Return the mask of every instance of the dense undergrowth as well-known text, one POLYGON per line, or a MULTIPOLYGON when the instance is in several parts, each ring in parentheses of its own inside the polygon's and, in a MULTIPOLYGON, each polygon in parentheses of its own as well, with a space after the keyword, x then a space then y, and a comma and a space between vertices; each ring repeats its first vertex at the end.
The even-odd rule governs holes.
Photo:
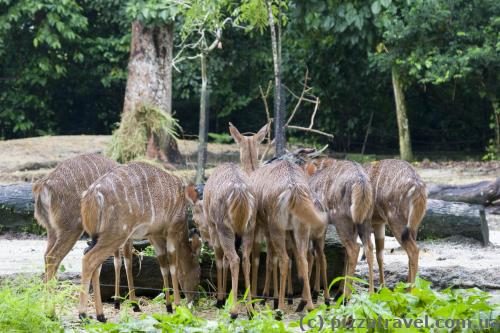
MULTIPOLYGON (((382 288, 376 293, 371 295, 354 289, 352 298, 346 306, 341 299, 331 306, 321 305, 300 320, 289 321, 286 316, 284 321, 276 320, 276 312, 259 306, 252 319, 244 315, 233 321, 229 314, 229 303, 211 319, 205 319, 197 316, 187 307, 182 306, 177 308, 174 314, 160 313, 145 313, 135 318, 128 307, 124 306, 115 322, 103 323, 92 321, 75 327, 63 322, 62 316, 76 314, 77 293, 78 287, 68 282, 53 282, 48 286, 43 285, 39 278, 16 277, 4 279, 0 284, 0 332, 127 332, 300 332, 304 330, 312 332, 487 332, 500 332, 500 304, 490 304, 490 294, 476 289, 447 289, 439 292, 432 289, 430 282, 418 278, 414 288, 410 292, 406 292, 407 284, 400 283, 394 289, 382 288)), ((157 297, 153 302, 162 302, 162 297, 157 297)), ((204 299, 205 304, 212 304, 211 300, 204 299)), ((195 311, 201 311, 198 305, 195 311)))

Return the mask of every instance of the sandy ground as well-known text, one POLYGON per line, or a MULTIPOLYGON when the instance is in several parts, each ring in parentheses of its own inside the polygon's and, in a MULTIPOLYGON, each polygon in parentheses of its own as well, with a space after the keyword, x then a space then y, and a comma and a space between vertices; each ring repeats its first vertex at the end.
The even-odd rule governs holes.
MULTIPOLYGON (((83 135, 77 136, 50 136, 12 140, 0 141, 0 184, 10 184, 20 182, 31 182, 47 174, 60 162, 68 158, 84 153, 105 153, 109 144, 111 136, 83 135)), ((235 145, 209 143, 208 148, 209 152, 208 157, 209 164, 226 160, 238 160, 239 148, 235 145)), ((194 172, 194 168, 193 164, 196 159, 197 144, 196 141, 184 140, 178 140, 178 145, 181 152, 185 158, 188 169, 186 172, 194 172)))

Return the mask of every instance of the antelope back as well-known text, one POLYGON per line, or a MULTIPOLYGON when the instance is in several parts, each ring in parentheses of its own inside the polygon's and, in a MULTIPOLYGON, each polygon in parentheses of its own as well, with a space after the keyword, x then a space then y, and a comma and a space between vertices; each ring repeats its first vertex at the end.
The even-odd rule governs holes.
POLYGON ((413 207, 422 213, 422 218, 425 211, 426 199, 426 186, 414 168, 408 162, 399 160, 388 159, 365 164, 364 166, 370 178, 374 188, 375 206, 374 218, 381 219, 387 221, 388 214, 398 214, 407 219, 411 201, 415 198, 418 199, 418 207, 413 207))
MULTIPOLYGON (((82 193, 97 179, 117 166, 119 164, 103 155, 95 154, 84 154, 65 160, 58 165, 55 170, 45 177, 35 182, 33 186, 33 192, 35 199, 35 217, 42 226, 47 227, 47 224, 63 224, 67 227, 81 224, 80 217, 80 201, 82 193)), ((60 228, 61 226, 55 225, 51 226, 55 228, 60 228)))
POLYGON ((326 221, 314 204, 314 198, 307 182, 305 173, 301 167, 287 160, 277 160, 258 169, 250 176, 250 180, 257 202, 257 209, 258 219, 264 221, 269 220, 271 224, 273 219, 278 218, 282 228, 285 228, 289 220, 288 218, 290 213, 297 217, 301 222, 313 225, 323 226, 326 221))
POLYGON ((229 130, 231 135, 240 148, 240 158, 242 167, 245 172, 249 174, 256 170, 259 166, 258 153, 258 149, 260 144, 264 139, 269 129, 269 124, 267 124, 260 129, 255 135, 249 136, 245 136, 241 134, 235 126, 231 123, 229 123, 229 130))
POLYGON ((173 246, 178 253, 178 262, 170 265, 176 265, 183 289, 192 291, 199 282, 199 240, 195 237, 191 243, 188 232, 185 191, 184 185, 180 179, 150 164, 141 162, 134 162, 127 165, 119 166, 97 180, 88 190, 82 200, 82 215, 84 230, 95 239, 102 233, 112 234, 122 238, 145 238, 152 234, 164 237, 175 235, 175 244, 167 244, 167 246, 173 246))
POLYGON ((93 226, 88 226, 87 232, 99 232, 103 230, 111 230, 115 228, 122 228, 121 224, 127 224, 126 232, 130 232, 136 225, 147 223, 149 229, 166 228, 168 223, 186 220, 186 202, 183 183, 180 179, 150 164, 142 162, 134 162, 130 164, 117 167, 92 184, 85 195, 83 201, 97 198, 99 205, 109 218, 104 218, 100 223, 100 230, 94 230, 93 226))
POLYGON ((254 214, 255 199, 249 184, 249 179, 241 170, 238 166, 232 163, 228 163, 220 165, 214 169, 204 188, 204 211, 209 223, 230 223, 229 227, 234 230, 236 234, 242 236, 246 230, 248 225, 254 214))
POLYGON ((373 211, 373 190, 368 176, 360 164, 350 161, 328 159, 326 160, 329 165, 324 167, 312 175, 309 181, 312 190, 317 193, 321 201, 333 215, 333 218, 337 217, 348 217, 355 223, 361 223, 371 216, 373 211))

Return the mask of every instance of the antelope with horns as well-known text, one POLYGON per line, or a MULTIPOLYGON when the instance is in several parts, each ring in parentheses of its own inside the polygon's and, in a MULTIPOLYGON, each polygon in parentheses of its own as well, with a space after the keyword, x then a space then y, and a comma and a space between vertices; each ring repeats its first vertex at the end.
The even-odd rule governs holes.
POLYGON ((129 240, 148 238, 154 248, 159 262, 165 288, 167 311, 172 312, 172 307, 169 296, 168 273, 170 272, 174 293, 174 305, 180 305, 179 281, 189 302, 197 290, 200 276, 200 266, 198 260, 201 243, 196 234, 190 243, 188 235, 185 189, 180 179, 148 163, 137 162, 117 167, 100 178, 90 186, 82 198, 81 211, 84 230, 92 237, 92 243, 87 249, 82 261, 82 270, 79 312, 79 318, 86 318, 89 284, 92 278, 96 308, 97 320, 105 321, 100 294, 99 281, 100 268, 103 261, 129 240))
MULTIPOLYGON (((289 258, 286 247, 286 236, 287 230, 292 231, 297 251, 297 265, 300 277, 303 281, 302 301, 298 308, 304 308, 304 303, 308 310, 313 308, 310 291, 307 257, 309 241, 309 231, 311 226, 320 227, 326 225, 326 219, 316 208, 312 199, 312 194, 309 188, 304 171, 294 163, 286 160, 277 160, 258 168, 257 151, 257 142, 262 141, 268 129, 267 125, 260 130, 256 135, 249 137, 242 136, 237 129, 230 123, 230 132, 233 137, 240 147, 240 156, 243 167, 247 172, 251 172, 250 181, 256 198, 257 218, 257 227, 265 236, 268 246, 273 249, 267 253, 275 256, 272 260, 279 260, 280 276, 278 307, 284 309, 285 290, 289 265, 289 258), (290 215, 296 218, 290 220, 290 215)), ((252 282, 256 279, 256 272, 258 268, 258 258, 260 251, 254 248, 252 282)))
POLYGON ((409 260, 408 282, 414 283, 418 268, 418 262, 419 250, 416 240, 418 228, 425 214, 427 198, 425 183, 421 179, 414 168, 406 161, 387 159, 364 165, 374 187, 374 210, 372 220, 375 239, 376 255, 379 268, 380 284, 384 284, 383 257, 385 230, 385 224, 388 224, 393 234, 406 252, 409 260))
MULTIPOLYGON (((344 272, 346 276, 353 276, 358 259, 360 247, 357 242, 358 234, 365 249, 369 271, 369 291, 373 292, 374 288, 373 277, 373 253, 371 239, 371 217, 373 210, 373 190, 368 176, 360 164, 355 162, 335 160, 328 160, 328 162, 321 163, 319 167, 325 166, 322 170, 315 172, 318 165, 309 162, 306 166, 307 173, 312 175, 309 180, 309 184, 312 190, 319 196, 319 200, 324 204, 328 212, 329 222, 334 224, 338 234, 346 250, 346 259, 344 272)), ((324 247, 324 234, 319 233, 312 239, 316 246, 316 263, 320 269, 326 294, 328 288, 328 282, 326 278, 326 260, 321 247, 324 247)), ((344 280, 343 287, 343 292, 346 297, 351 293, 344 280)))
MULTIPOLYGON (((242 248, 242 257, 245 287, 250 288, 250 257, 254 240, 255 218, 255 199, 248 182, 248 178, 236 164, 226 163, 215 168, 205 185, 203 193, 203 216, 204 222, 199 223, 200 214, 193 214, 194 218, 198 219, 197 224, 207 224, 210 234, 210 240, 215 252, 217 272, 217 306, 223 306, 226 289, 223 280, 224 257, 227 261, 231 271, 231 275, 233 298, 233 304, 230 312, 233 319, 237 318, 237 300, 240 259, 237 252, 241 243, 242 248)), ((187 195, 195 205, 198 198, 198 193, 192 185, 187 190, 187 195)), ((252 298, 248 293, 249 301, 252 298)))
MULTIPOLYGON (((48 281, 54 277, 62 260, 72 248, 83 232, 83 228, 81 220, 81 194, 97 179, 117 166, 116 162, 104 156, 97 154, 84 154, 66 160, 59 164, 50 174, 34 183, 33 190, 35 201, 35 217, 39 224, 47 230, 48 243, 44 257, 45 261, 45 273, 44 280, 48 281)), ((126 243, 123 252, 129 289, 129 298, 135 301, 135 292, 133 286, 132 263, 132 243, 126 243)), ((121 258, 118 250, 114 253, 115 275, 115 307, 119 309, 120 303, 119 284, 120 278, 121 258)), ((140 311, 139 305, 135 302, 133 311, 140 311)))

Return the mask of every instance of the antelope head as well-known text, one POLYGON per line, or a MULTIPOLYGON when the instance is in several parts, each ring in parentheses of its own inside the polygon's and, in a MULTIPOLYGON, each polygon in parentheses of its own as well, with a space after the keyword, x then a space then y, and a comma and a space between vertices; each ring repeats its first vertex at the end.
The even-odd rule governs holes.
POLYGON ((258 157, 258 147, 264 139, 266 135, 269 130, 270 124, 264 125, 256 134, 249 136, 242 135, 235 126, 231 123, 229 123, 229 130, 231 135, 240 148, 240 158, 243 170, 248 174, 250 174, 257 169, 259 164, 258 157))

